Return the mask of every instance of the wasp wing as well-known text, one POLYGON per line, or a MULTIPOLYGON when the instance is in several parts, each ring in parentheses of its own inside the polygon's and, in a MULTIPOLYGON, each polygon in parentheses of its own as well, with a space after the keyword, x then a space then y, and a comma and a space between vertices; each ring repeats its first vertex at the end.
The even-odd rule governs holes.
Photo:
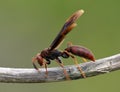
POLYGON ((85 12, 82 10, 77 10, 79 11, 75 12, 72 16, 67 19, 61 30, 58 34, 54 40, 51 44, 49 48, 49 50, 51 50, 55 49, 61 44, 65 37, 76 25, 75 21, 85 12))

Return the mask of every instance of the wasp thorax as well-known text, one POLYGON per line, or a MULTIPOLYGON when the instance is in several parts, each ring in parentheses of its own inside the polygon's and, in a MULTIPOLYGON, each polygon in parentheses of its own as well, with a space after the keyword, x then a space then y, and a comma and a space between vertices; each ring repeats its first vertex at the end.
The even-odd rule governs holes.
POLYGON ((43 58, 47 56, 48 56, 49 52, 50 52, 48 48, 45 48, 45 49, 41 51, 41 55, 43 58))

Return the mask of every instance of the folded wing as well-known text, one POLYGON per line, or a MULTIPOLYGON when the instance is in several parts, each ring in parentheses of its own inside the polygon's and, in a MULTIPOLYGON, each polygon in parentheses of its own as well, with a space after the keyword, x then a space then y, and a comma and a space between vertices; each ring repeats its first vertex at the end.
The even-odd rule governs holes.
POLYGON ((62 42, 67 34, 77 25, 75 22, 84 12, 84 10, 79 10, 72 15, 72 16, 67 19, 61 30, 58 34, 54 40, 51 44, 49 48, 49 50, 53 50, 57 48, 62 42))

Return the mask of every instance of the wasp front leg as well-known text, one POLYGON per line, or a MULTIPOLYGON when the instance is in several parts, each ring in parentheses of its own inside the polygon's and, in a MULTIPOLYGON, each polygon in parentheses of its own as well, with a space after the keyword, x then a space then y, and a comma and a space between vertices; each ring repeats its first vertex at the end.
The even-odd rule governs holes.
POLYGON ((32 58, 32 63, 34 68, 39 71, 39 69, 36 65, 35 63, 37 60, 37 58, 35 57, 32 58))
POLYGON ((47 66, 48 62, 45 62, 44 58, 41 57, 40 53, 39 53, 33 58, 32 59, 32 63, 34 68, 39 71, 39 69, 36 65, 35 63, 37 60, 37 62, 40 66, 44 66, 46 71, 46 76, 48 76, 47 66))

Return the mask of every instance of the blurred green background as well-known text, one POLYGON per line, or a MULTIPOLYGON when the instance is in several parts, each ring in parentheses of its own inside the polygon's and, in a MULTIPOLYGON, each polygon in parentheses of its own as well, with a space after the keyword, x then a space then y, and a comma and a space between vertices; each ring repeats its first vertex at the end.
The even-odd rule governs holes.
MULTIPOLYGON (((63 50, 66 46, 67 42, 70 41, 74 44, 82 45, 87 47, 92 50, 95 55, 96 59, 102 58, 116 54, 120 52, 120 41, 119 43, 120 38, 119 33, 120 35, 120 1, 118 0, 49 0, 51 1, 43 0, 1 0, 0 3, 0 67, 32 68, 31 59, 37 53, 43 49, 48 47, 54 38, 61 28, 67 18, 73 13, 79 9, 84 9, 85 11, 84 15, 77 21, 78 26, 70 33, 67 35, 66 39, 59 49, 63 50)), ((46 83, 40 84, 41 83, 35 84, 24 84, 0 83, 0 92, 74 92, 72 91, 79 92, 120 92, 120 71, 116 71, 111 73, 94 77, 81 80, 70 81, 64 82, 46 83)), ((65 65, 73 64, 72 59, 64 60, 65 65), (66 62, 70 60, 72 62, 66 62)), ((48 67, 59 66, 55 62, 54 62, 48 67)))

